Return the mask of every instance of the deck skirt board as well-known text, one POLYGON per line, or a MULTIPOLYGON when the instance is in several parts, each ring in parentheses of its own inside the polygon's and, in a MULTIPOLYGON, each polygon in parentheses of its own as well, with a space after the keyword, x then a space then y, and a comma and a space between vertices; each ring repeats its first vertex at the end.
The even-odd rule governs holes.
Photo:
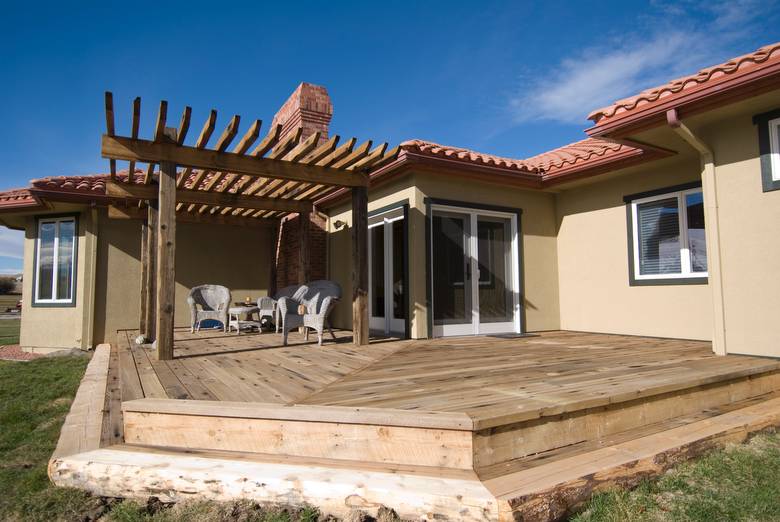
POLYGON ((471 431, 400 427, 383 425, 354 424, 289 420, 137 412, 125 410, 125 439, 128 443, 192 449, 229 450, 306 457, 319 457, 340 460, 360 460, 377 463, 417 465, 458 469, 474 469, 471 431))

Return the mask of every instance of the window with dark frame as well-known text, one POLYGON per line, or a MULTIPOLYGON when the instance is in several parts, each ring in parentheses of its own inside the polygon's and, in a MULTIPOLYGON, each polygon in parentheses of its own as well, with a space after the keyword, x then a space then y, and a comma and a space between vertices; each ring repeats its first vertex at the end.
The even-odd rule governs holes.
POLYGON ((631 243, 630 256, 632 284, 670 284, 688 282, 707 282, 707 258, 703 195, 700 186, 684 189, 627 198, 631 243))
POLYGON ((776 190, 780 190, 780 108, 772 111, 753 116, 753 123, 757 126, 761 169, 762 187, 764 192, 768 192, 776 190))

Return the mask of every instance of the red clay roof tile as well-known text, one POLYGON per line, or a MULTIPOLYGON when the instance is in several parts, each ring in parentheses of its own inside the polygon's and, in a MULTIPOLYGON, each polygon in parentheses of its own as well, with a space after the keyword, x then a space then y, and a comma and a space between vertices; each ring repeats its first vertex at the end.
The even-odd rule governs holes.
POLYGON ((416 139, 403 142, 400 146, 402 150, 419 153, 428 156, 444 158, 467 163, 519 171, 529 173, 534 173, 534 168, 521 160, 506 158, 478 152, 468 149, 442 145, 432 142, 416 139))
POLYGON ((427 156, 444 158, 461 162, 465 164, 486 165, 519 172, 536 174, 542 179, 553 175, 558 176, 571 169, 579 169, 586 167, 588 163, 612 158, 623 157, 628 153, 641 154, 641 150, 626 145, 595 138, 588 138, 583 140, 563 146, 523 160, 506 158, 477 152, 467 149, 445 146, 421 140, 411 140, 401 144, 402 150, 410 151, 427 156))
POLYGON ((694 74, 673 80, 665 84, 643 91, 636 95, 619 100, 608 106, 591 112, 587 117, 598 125, 618 118, 633 110, 681 96, 695 90, 706 88, 715 88, 720 83, 728 79, 780 62, 780 41, 760 48, 753 52, 731 59, 726 62, 703 69, 694 74))

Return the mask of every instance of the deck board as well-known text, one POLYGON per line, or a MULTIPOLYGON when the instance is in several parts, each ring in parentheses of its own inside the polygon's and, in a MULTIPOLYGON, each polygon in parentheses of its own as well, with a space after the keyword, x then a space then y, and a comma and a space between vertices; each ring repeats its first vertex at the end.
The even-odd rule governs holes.
POLYGON ((206 400, 382 408, 467 413, 478 423, 498 416, 531 415, 532 410, 567 411, 666 392, 780 368, 780 362, 756 357, 713 355, 710 342, 559 331, 518 338, 468 337, 427 340, 376 339, 367 347, 354 347, 348 332, 337 332, 338 342, 326 342, 321 348, 296 332, 291 333, 289 346, 281 346, 281 335, 271 333, 234 335, 216 331, 191 332, 177 329, 173 362, 158 362, 148 348, 132 345, 133 332, 125 332, 126 345, 119 352, 121 364, 134 361, 135 369, 122 368, 122 374, 137 375, 145 398, 186 398, 206 400))

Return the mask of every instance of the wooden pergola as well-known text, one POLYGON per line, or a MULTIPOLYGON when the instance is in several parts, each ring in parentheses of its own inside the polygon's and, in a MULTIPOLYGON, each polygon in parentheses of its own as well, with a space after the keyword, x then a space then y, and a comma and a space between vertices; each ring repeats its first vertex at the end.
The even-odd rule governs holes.
POLYGON ((261 121, 255 119, 232 150, 228 150, 238 133, 240 117, 234 115, 211 149, 207 146, 215 128, 217 113, 212 109, 193 146, 184 145, 190 125, 191 107, 185 107, 177 127, 167 127, 167 101, 160 101, 153 138, 149 140, 139 138, 141 99, 133 100, 130 136, 120 136, 115 133, 113 95, 106 92, 106 133, 102 137, 101 155, 110 160, 110 177, 105 190, 116 201, 109 209, 109 216, 142 219, 142 259, 141 334, 156 342, 158 359, 173 359, 176 222, 212 223, 251 226, 276 225, 282 217, 292 214, 300 214, 299 279, 303 282, 309 278, 308 219, 316 201, 341 188, 350 188, 352 193, 353 325, 353 342, 358 345, 368 345, 368 312, 367 205, 368 171, 395 159, 399 149, 388 151, 386 142, 373 148, 370 140, 357 146, 355 137, 340 145, 336 135, 320 145, 320 132, 303 138, 301 127, 282 135, 282 125, 276 125, 255 145, 260 135, 261 121), (117 160, 130 162, 127 177, 117 175, 117 160), (135 175, 138 162, 148 164, 142 176, 135 175))

